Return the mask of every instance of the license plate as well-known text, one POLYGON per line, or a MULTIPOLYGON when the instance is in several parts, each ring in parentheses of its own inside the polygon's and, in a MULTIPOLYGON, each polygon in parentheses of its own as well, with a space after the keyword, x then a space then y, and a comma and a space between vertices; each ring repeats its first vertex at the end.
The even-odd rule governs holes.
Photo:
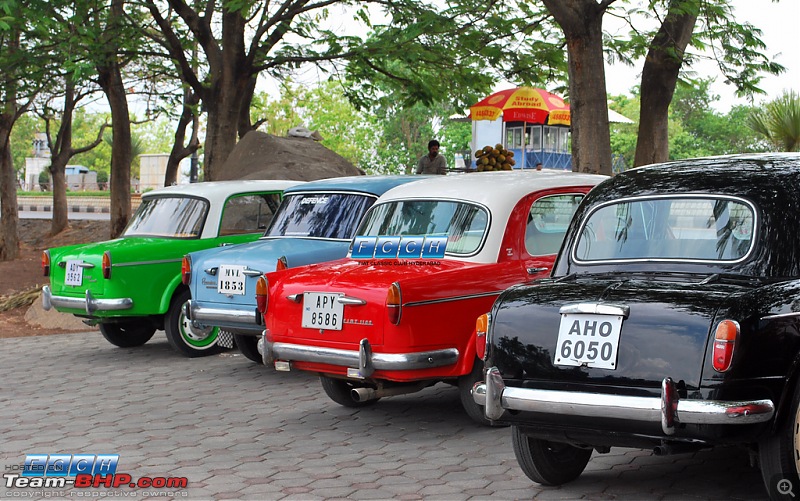
POLYGON ((67 260, 66 265, 65 284, 67 285, 78 286, 82 285, 83 269, 82 264, 82 260, 67 260))
POLYGON ((245 266, 224 265, 220 265, 218 269, 218 293, 228 295, 245 295, 245 280, 246 278, 244 274, 245 266))
POLYGON ((592 368, 611 369, 616 369, 618 346, 623 316, 575 313, 562 313, 554 361, 555 365, 566 366, 583 366, 592 368))
POLYGON ((344 307, 337 299, 344 294, 336 293, 323 293, 305 292, 303 300, 303 308, 301 324, 303 328, 308 328, 332 330, 342 330, 343 311, 344 307))

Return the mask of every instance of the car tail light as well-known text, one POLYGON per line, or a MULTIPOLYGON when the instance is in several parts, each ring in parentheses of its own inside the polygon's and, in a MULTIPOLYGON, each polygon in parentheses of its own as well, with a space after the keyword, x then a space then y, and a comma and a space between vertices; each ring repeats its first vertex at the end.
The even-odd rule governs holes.
POLYGON ((187 255, 185 255, 182 260, 181 269, 181 280, 184 285, 190 285, 191 279, 191 269, 192 267, 191 262, 191 258, 187 255))
POLYGON ((733 356, 740 328, 738 322, 731 320, 724 320, 718 324, 715 332, 713 348, 713 368, 718 372, 724 372, 730 369, 733 356))
POLYGON ((387 294, 386 305, 389 320, 395 325, 399 324, 402 312, 402 296, 399 284, 395 281, 390 287, 387 294))
POLYGON ((276 271, 281 271, 287 269, 288 269, 288 262, 286 256, 282 256, 278 258, 276 265, 276 271))
POLYGON ((41 260, 41 264, 43 276, 50 276, 50 255, 49 250, 42 251, 41 260))
POLYGON ((487 348, 487 339, 489 327, 491 319, 491 315, 487 313, 479 316, 476 321, 476 336, 475 340, 476 346, 476 356, 482 360, 485 360, 487 348))
POLYGON ((109 279, 111 276, 111 265, 112 267, 110 254, 108 251, 104 251, 102 258, 102 274, 104 279, 109 279))
POLYGON ((265 276, 261 276, 257 281, 255 290, 257 306, 258 311, 263 315, 265 315, 267 311, 268 301, 268 282, 265 276))

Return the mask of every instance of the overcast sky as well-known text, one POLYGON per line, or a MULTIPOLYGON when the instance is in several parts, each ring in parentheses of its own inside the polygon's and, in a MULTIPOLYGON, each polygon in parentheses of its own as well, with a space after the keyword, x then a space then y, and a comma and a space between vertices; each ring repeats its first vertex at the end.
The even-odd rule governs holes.
MULTIPOLYGON (((786 90, 793 89, 800 93, 800 4, 800 0, 785 0, 775 3, 770 0, 733 0, 737 21, 747 21, 762 30, 762 39, 767 45, 766 53, 788 69, 779 76, 768 76, 763 79, 760 85, 768 94, 755 97, 756 104, 773 99, 786 90)), ((693 67, 699 76, 717 78, 712 90, 722 98, 716 104, 719 111, 726 112, 735 104, 749 104, 745 98, 736 98, 731 85, 725 85, 715 62, 707 61, 693 67)), ((641 63, 632 68, 622 65, 606 66, 607 90, 609 94, 628 94, 632 85, 640 82, 641 63)))

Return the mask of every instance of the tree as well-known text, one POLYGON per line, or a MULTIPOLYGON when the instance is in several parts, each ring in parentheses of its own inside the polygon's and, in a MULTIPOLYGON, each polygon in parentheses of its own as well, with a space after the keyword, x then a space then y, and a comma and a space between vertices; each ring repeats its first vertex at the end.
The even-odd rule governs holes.
POLYGON ((13 128, 18 119, 27 111, 43 80, 41 73, 47 71, 48 67, 38 56, 43 53, 36 46, 36 38, 32 36, 31 29, 26 20, 30 18, 29 6, 35 9, 42 6, 34 6, 19 3, 15 0, 0 0, 0 10, 6 14, 0 21, 0 65, 3 69, 0 79, 0 260, 13 260, 18 256, 19 250, 17 195, 16 197, 17 181, 14 169, 10 140, 13 128))
POLYGON ((91 94, 92 90, 79 90, 77 86, 73 72, 67 72, 62 79, 64 85, 62 98, 63 106, 59 114, 58 129, 54 140, 52 132, 55 110, 51 107, 52 101, 48 100, 43 106, 40 116, 44 121, 48 147, 51 154, 51 162, 48 169, 52 180, 53 206, 51 228, 51 234, 55 235, 68 227, 68 209, 66 195, 66 166, 75 155, 91 150, 100 144, 103 138, 103 132, 107 126, 106 122, 101 125, 93 142, 77 148, 73 147, 73 115, 81 99, 91 94))
POLYGON ((602 18, 607 9, 616 0, 541 0, 560 26, 565 36, 568 55, 569 81, 569 98, 572 127, 572 150, 573 170, 580 172, 589 172, 611 175, 612 169, 610 139, 604 66, 602 18))
POLYGON ((766 104, 762 110, 752 112, 748 118, 748 125, 752 130, 766 138, 776 149, 789 152, 800 151, 800 94, 792 90, 788 90, 774 100, 766 104))
POLYGON ((262 73, 281 80, 301 66, 313 65, 323 72, 336 72, 349 62, 346 73, 356 76, 347 97, 358 105, 364 105, 363 96, 375 96, 370 80, 374 78, 390 83, 403 94, 402 102, 431 102, 448 94, 459 100, 469 93, 485 92, 498 77, 513 77, 529 81, 545 81, 558 73, 558 64, 551 66, 550 61, 559 59, 559 51, 534 36, 537 46, 525 39, 539 29, 539 20, 527 15, 532 11, 526 2, 483 2, 463 0, 438 12, 433 6, 411 0, 385 3, 381 0, 370 0, 354 5, 345 0, 268 2, 199 0, 189 3, 183 0, 144 1, 160 34, 159 41, 181 68, 181 77, 200 98, 207 115, 208 128, 204 148, 205 179, 212 180, 234 146, 237 139, 254 127, 250 117, 250 108, 258 75, 262 73), (346 36, 328 29, 325 24, 329 9, 350 6, 354 16, 353 25, 360 24, 369 36, 346 36), (366 8, 371 5, 386 9, 391 26, 371 25, 366 8), (191 55, 195 41, 202 55, 202 64, 195 65, 191 55), (549 57, 537 57, 548 51, 549 57))
POLYGON ((669 157, 668 110, 675 88, 684 58, 684 52, 690 40, 699 11, 699 1, 670 0, 667 9, 667 13, 658 31, 650 43, 641 78, 641 107, 639 127, 639 134, 634 161, 635 166, 666 161, 669 157))
POLYGON ((126 62, 120 55, 119 41, 126 39, 124 35, 132 36, 125 29, 124 0, 110 0, 109 8, 105 12, 101 10, 91 20, 93 31, 99 42, 93 53, 98 83, 105 94, 111 111, 112 135, 114 142, 112 148, 110 188, 111 195, 110 204, 110 237, 115 238, 120 235, 126 226, 131 214, 130 182, 132 154, 130 117, 122 69, 126 62))
POLYGON ((669 108, 680 75, 700 56, 689 53, 689 48, 711 52, 727 81, 735 85, 741 96, 762 92, 757 85, 763 72, 778 74, 785 69, 762 53, 766 46, 760 38, 761 31, 747 22, 737 22, 729 0, 661 0, 648 2, 647 9, 634 9, 629 13, 658 18, 660 25, 655 33, 633 29, 629 41, 613 44, 617 50, 622 47, 636 57, 647 51, 642 73, 640 126, 635 161, 636 166, 670 159, 668 125, 669 108))

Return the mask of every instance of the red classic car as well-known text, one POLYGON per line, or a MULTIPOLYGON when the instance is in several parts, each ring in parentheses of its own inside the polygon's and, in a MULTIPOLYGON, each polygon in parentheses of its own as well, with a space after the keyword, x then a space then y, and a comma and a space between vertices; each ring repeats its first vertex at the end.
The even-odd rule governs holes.
POLYGON ((281 371, 296 369, 319 373, 323 389, 335 402, 351 408, 370 404, 385 396, 414 392, 441 381, 459 385, 462 404, 471 418, 486 424, 482 409, 469 394, 473 384, 481 378, 481 365, 475 355, 475 317, 488 310, 497 296, 509 286, 548 275, 574 211, 584 194, 606 177, 568 172, 532 172, 476 173, 428 179, 390 189, 371 207, 354 239, 349 258, 274 272, 263 276, 256 289, 259 308, 265 316, 265 329, 258 346, 265 363, 281 371))

